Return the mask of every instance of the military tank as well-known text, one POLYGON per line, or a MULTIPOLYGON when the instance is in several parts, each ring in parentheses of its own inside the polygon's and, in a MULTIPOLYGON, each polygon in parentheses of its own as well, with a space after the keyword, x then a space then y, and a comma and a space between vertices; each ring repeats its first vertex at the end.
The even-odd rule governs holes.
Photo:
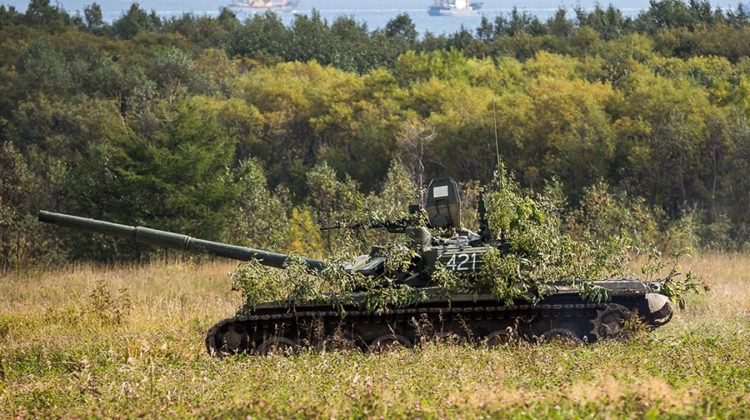
MULTIPOLYGON (((205 342, 207 350, 212 356, 239 353, 264 354, 275 352, 294 352, 306 347, 319 350, 350 349, 375 350, 396 346, 411 347, 420 340, 435 337, 463 342, 482 343, 492 346, 516 340, 535 341, 555 340, 594 343, 623 335, 627 321, 638 318, 646 326, 657 327, 669 322, 673 313, 669 298, 660 293, 662 283, 623 278, 606 279, 592 282, 608 291, 609 301, 593 302, 585 300, 577 288, 552 282, 542 300, 521 297, 508 306, 490 294, 454 294, 446 298, 431 277, 436 264, 458 273, 470 273, 481 269, 483 255, 491 248, 503 249, 505 240, 496 238, 488 227, 484 198, 480 195, 478 205, 480 230, 476 233, 460 227, 460 199, 455 181, 448 177, 434 179, 429 183, 424 210, 417 205, 409 206, 412 212, 425 210, 428 221, 427 226, 412 226, 402 221, 378 225, 392 232, 406 233, 415 255, 407 269, 397 274, 397 281, 424 291, 425 298, 407 307, 387 308, 376 311, 364 310, 356 302, 358 294, 354 291, 352 303, 340 307, 312 302, 297 305, 292 308, 278 301, 256 305, 251 313, 222 320, 208 330, 205 342), (447 236, 433 235, 428 227, 433 231, 452 232, 447 236)), ((206 253, 242 261, 256 261, 264 265, 281 269, 293 259, 302 263, 314 273, 328 268, 328 262, 199 239, 185 235, 142 227, 136 227, 62 214, 42 211, 37 218, 41 221, 90 232, 105 234, 159 247, 206 253)), ((387 256, 381 247, 373 247, 369 254, 360 256, 346 266, 346 272, 378 277, 384 273, 387 256)))

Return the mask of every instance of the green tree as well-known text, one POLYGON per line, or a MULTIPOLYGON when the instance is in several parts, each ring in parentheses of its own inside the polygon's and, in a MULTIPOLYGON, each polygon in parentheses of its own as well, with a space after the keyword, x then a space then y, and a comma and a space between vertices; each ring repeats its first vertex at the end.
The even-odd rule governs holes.
POLYGON ((278 249, 283 243, 287 223, 286 208, 280 199, 268 190, 266 179, 260 166, 253 159, 242 161, 236 171, 236 178, 234 182, 240 189, 233 207, 231 224, 228 233, 228 240, 232 243, 263 249, 278 249))
POLYGON ((152 138, 145 138, 131 132, 121 140, 118 153, 114 158, 117 177, 113 193, 120 197, 123 206, 120 210, 123 219, 143 225, 148 225, 214 240, 222 239, 226 234, 241 190, 230 170, 235 145, 233 141, 220 133, 214 116, 202 114, 190 102, 182 102, 177 105, 175 119, 164 121, 152 138))
POLYGON ((240 56, 257 59, 272 64, 283 57, 288 57, 291 39, 290 31, 286 28, 280 18, 271 11, 264 14, 256 14, 251 19, 247 19, 244 24, 240 27, 228 43, 228 53, 229 57, 240 56))
POLYGON ((524 12, 519 13, 515 6, 508 17, 498 16, 496 17, 495 26, 496 35, 507 35, 512 36, 521 32, 526 32, 532 35, 541 35, 546 33, 546 29, 542 23, 538 19, 538 18, 524 11, 524 12))
POLYGON ((101 8, 98 3, 95 2, 88 6, 84 9, 84 15, 86 23, 88 29, 93 31, 98 29, 105 25, 102 17, 102 13, 101 8))
POLYGON ((345 71, 362 73, 376 66, 375 58, 369 53, 372 49, 370 38, 365 24, 358 24, 353 18, 339 17, 331 26, 331 33, 334 39, 333 41, 336 46, 332 58, 331 64, 337 68, 345 71))
POLYGON ((287 49, 285 58, 289 61, 294 61, 307 62, 313 60, 321 64, 326 65, 331 63, 334 52, 334 41, 326 20, 322 18, 320 14, 317 10, 313 10, 310 16, 304 15, 296 15, 292 29, 290 44, 287 49))
POLYGON ((137 3, 133 3, 127 12, 120 18, 112 23, 111 28, 113 35, 121 39, 131 39, 141 32, 148 32, 158 30, 162 25, 161 20, 156 16, 155 12, 148 14, 142 9, 141 9, 137 3))
POLYGON ((370 208, 377 209, 388 219, 393 220, 406 215, 410 204, 417 203, 419 199, 418 194, 419 185, 415 184, 407 169, 396 160, 392 161, 385 179, 383 183, 382 189, 379 194, 371 194, 368 198, 368 204, 370 208))
POLYGON ((65 58, 57 48, 47 39, 39 37, 30 41, 26 54, 19 63, 19 68, 25 77, 26 93, 28 95, 41 93, 47 96, 66 96, 71 90, 71 76, 70 71, 66 64, 65 58))
MULTIPOLYGON (((364 213, 364 198, 360 192, 357 185, 350 177, 346 176, 342 182, 338 179, 335 171, 324 162, 312 168, 307 177, 307 186, 309 193, 309 201, 317 211, 318 215, 317 219, 319 226, 333 226, 345 224, 361 219, 364 213)), ((334 242, 337 232, 327 231, 322 235, 328 252, 334 251, 334 242)))
POLYGON ((154 81, 164 97, 168 100, 170 104, 178 97, 192 91, 201 84, 201 79, 204 75, 199 72, 195 63, 187 53, 177 48, 173 47, 156 56, 147 71, 150 80, 154 81))
POLYGON ((685 78, 667 79, 655 76, 646 70, 631 74, 621 99, 615 102, 612 110, 616 118, 614 125, 619 140, 616 153, 617 173, 637 184, 639 190, 644 192, 651 203, 660 203, 672 217, 677 217, 684 205, 708 199, 710 194, 706 188, 706 182, 701 175, 705 153, 711 134, 710 122, 720 117, 718 109, 709 103, 707 92, 685 78), (660 173, 657 177, 652 174, 656 167, 660 173))
POLYGON ((574 31, 574 23, 570 20, 566 18, 566 9, 561 8, 556 11, 555 15, 548 20, 546 24, 551 34, 558 37, 565 38, 570 37, 574 31))
POLYGON ((390 49, 394 58, 408 51, 415 49, 417 41, 417 33, 416 28, 411 18, 407 14, 403 13, 398 15, 387 23, 383 31, 388 43, 382 47, 390 49))
POLYGON ((47 26, 47 29, 51 29, 56 27, 60 27, 70 23, 69 15, 63 10, 56 6, 51 5, 49 0, 30 0, 27 10, 24 17, 24 23, 31 26, 47 26))
POLYGON ((605 11, 597 4, 592 12, 588 12, 581 8, 576 8, 575 11, 579 27, 589 27, 595 30, 603 40, 613 40, 618 39, 623 35, 626 28, 626 21, 619 9, 610 4, 605 11))

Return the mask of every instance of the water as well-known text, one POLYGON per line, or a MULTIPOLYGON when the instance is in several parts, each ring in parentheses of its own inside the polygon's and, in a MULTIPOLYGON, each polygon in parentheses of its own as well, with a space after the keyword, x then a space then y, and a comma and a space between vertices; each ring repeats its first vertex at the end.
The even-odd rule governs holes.
MULTIPOLYGON (((572 9, 578 7, 588 10, 593 9, 597 3, 604 5, 608 3, 591 0, 585 0, 567 3, 556 0, 528 0, 522 3, 512 3, 501 0, 484 0, 484 5, 476 16, 429 16, 427 12, 433 0, 300 0, 296 13, 309 15, 314 8, 330 23, 340 16, 353 17, 356 21, 366 23, 369 29, 383 28, 389 20, 401 13, 407 13, 415 24, 417 30, 421 35, 428 31, 434 34, 448 34, 458 31, 463 26, 472 31, 478 27, 482 16, 486 16, 492 21, 499 15, 507 16, 515 6, 520 11, 537 16, 543 21, 550 17, 561 7, 570 11, 568 16, 573 17, 572 9)), ((173 17, 188 13, 198 15, 217 16, 221 8, 229 4, 230 0, 142 0, 138 2, 141 8, 149 12, 153 10, 160 17, 173 17)), ((130 7, 132 0, 98 0, 105 20, 111 22, 122 16, 130 7)), ((620 0, 612 3, 626 16, 636 16, 640 11, 648 8, 649 0, 620 0)), ((93 0, 52 0, 53 4, 57 4, 72 14, 83 13, 83 9, 95 1, 93 0)), ((16 7, 17 10, 25 11, 28 5, 28 0, 2 0, 0 4, 16 7)), ((713 6, 727 9, 736 8, 736 4, 712 2, 713 6)), ((279 14, 286 24, 294 21, 294 13, 279 14)), ((243 19, 252 15, 238 14, 239 19, 243 19)))

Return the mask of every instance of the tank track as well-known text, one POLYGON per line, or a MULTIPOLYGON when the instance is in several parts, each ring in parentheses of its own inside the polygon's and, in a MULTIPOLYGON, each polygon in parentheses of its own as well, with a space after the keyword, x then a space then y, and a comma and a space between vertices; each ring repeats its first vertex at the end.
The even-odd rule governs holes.
POLYGON ((320 351, 353 350, 375 351, 395 345, 409 347, 421 341, 437 338, 466 343, 482 343, 492 346, 515 340, 535 342, 550 340, 593 343, 623 335, 623 324, 635 314, 618 303, 574 303, 562 304, 463 306, 455 305, 447 306, 444 301, 441 305, 388 310, 377 313, 350 309, 342 317, 340 312, 326 308, 303 308, 308 310, 290 312, 285 309, 272 309, 251 315, 239 316, 222 320, 209 330, 206 337, 206 348, 210 354, 219 356, 238 353, 260 354, 296 352, 305 349, 320 351))

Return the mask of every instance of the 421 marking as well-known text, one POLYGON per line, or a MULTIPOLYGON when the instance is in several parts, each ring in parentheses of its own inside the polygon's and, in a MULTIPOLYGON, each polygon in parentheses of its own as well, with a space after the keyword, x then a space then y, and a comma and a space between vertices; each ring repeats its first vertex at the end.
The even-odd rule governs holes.
POLYGON ((453 254, 448 262, 445 266, 453 271, 472 271, 476 270, 477 260, 477 253, 462 253, 460 254, 453 254))

